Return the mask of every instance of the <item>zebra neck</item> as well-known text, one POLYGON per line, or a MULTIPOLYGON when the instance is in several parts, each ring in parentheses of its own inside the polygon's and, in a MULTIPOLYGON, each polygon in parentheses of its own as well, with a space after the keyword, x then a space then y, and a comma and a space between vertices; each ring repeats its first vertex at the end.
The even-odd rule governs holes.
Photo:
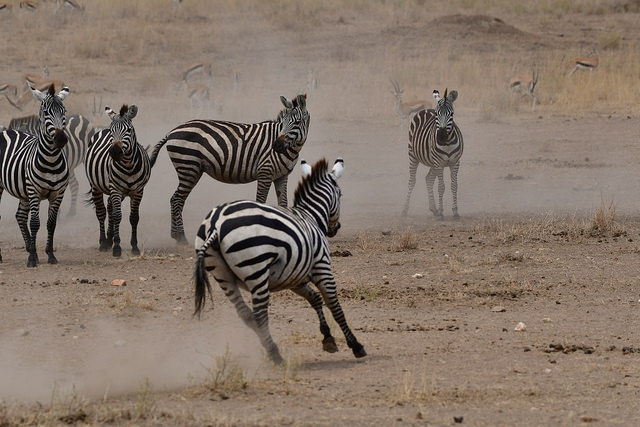
POLYGON ((305 203, 298 203, 293 206, 292 209, 295 212, 303 219, 319 228, 323 235, 326 235, 328 230, 328 209, 324 209, 320 206, 310 206, 305 203))
POLYGON ((49 156, 53 156, 61 152, 61 150, 56 148, 54 142, 53 144, 53 139, 48 138, 40 126, 37 132, 38 146, 40 147, 40 151, 44 154, 49 156))

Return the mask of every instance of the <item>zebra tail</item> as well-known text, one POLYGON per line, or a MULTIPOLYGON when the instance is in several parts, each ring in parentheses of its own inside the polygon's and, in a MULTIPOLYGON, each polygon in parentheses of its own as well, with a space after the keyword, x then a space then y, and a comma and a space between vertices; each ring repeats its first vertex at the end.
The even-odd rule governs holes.
POLYGON ((207 289, 211 297, 211 286, 205 266, 205 260, 204 251, 198 251, 194 273, 195 291, 195 309, 193 316, 201 317, 201 313, 204 308, 206 300, 207 289))
POLYGON ((89 191, 85 193, 85 197, 86 197, 82 202, 85 206, 94 208, 95 210, 95 205, 92 197, 92 193, 93 192, 89 191))
POLYGON ((167 135, 160 141, 155 145, 151 154, 149 158, 150 160, 151 167, 153 167, 155 163, 160 150, 165 145, 168 140, 168 135, 167 135))

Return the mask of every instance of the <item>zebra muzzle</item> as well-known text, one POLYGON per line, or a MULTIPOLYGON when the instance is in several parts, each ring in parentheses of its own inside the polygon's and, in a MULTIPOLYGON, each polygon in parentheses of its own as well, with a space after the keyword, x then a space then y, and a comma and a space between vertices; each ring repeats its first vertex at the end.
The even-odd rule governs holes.
POLYGON ((273 141, 272 146, 273 150, 277 152, 278 153, 283 153, 285 152, 287 147, 285 135, 279 135, 276 140, 273 141))
POLYGON ((109 150, 109 153, 113 160, 117 162, 121 160, 123 157, 124 153, 122 147, 122 141, 114 141, 111 146, 109 150))
POLYGON ((58 129, 56 128, 54 132, 53 142, 54 142, 56 148, 61 149, 65 146, 68 141, 68 138, 66 134, 62 129, 58 129))
POLYGON ((341 226, 342 225, 338 222, 334 224, 329 226, 327 233, 327 236, 330 237, 334 237, 337 233, 341 226))

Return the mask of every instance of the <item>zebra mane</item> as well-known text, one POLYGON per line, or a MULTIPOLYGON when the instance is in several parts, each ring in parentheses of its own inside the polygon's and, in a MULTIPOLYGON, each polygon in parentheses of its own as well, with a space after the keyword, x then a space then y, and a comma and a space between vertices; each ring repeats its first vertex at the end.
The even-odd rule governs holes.
POLYGON ((120 112, 119 114, 122 118, 126 114, 129 108, 130 107, 126 104, 123 104, 120 110, 120 112))
POLYGON ((328 165, 327 160, 323 158, 318 161, 312 168, 311 174, 303 178, 303 179, 299 184, 294 194, 294 206, 300 202, 301 197, 309 191, 313 187, 324 178, 327 174, 328 169, 328 165))

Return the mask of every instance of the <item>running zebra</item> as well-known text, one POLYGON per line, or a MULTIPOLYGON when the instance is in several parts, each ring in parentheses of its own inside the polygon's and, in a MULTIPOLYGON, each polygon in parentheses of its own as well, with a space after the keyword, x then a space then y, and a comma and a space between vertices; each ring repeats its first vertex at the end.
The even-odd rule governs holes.
MULTIPOLYGON (((66 158, 69 170, 69 185, 71 192, 71 206, 67 216, 74 216, 76 212, 79 185, 75 174, 75 170, 84 160, 88 144, 95 131, 87 117, 75 114, 67 116, 67 126, 65 130, 68 139, 68 143, 63 148, 63 152, 66 158)), ((8 128, 36 135, 39 124, 39 119, 37 115, 30 115, 25 117, 15 118, 10 121, 8 128)))
POLYGON ((342 158, 337 160, 329 173, 327 162, 323 158, 312 169, 303 162, 303 179, 296 190, 292 209, 285 209, 251 201, 240 201, 222 204, 208 214, 198 230, 195 245, 197 258, 195 268, 195 315, 200 315, 205 305, 207 290, 211 296, 211 288, 207 272, 211 272, 225 294, 235 306, 239 316, 258 336, 272 361, 281 364, 282 357, 270 334, 268 326, 268 308, 270 292, 290 289, 307 300, 318 314, 323 337, 323 350, 332 353, 338 349, 322 311, 323 300, 336 320, 356 358, 364 357, 366 352, 349 328, 338 300, 335 279, 331 269, 331 261, 327 237, 333 237, 340 227, 339 218, 341 192, 337 182, 344 170, 342 158), (252 311, 240 293, 240 289, 248 290, 252 296, 252 311), (310 286, 309 281, 314 284, 319 293, 310 286))
POLYGON ((132 255, 137 256, 141 254, 137 244, 137 227, 139 220, 139 206, 143 196, 144 187, 150 178, 151 168, 148 155, 145 149, 138 143, 132 121, 137 114, 138 109, 136 105, 122 105, 119 114, 107 106, 105 110, 111 120, 110 127, 95 133, 91 139, 85 160, 85 169, 91 188, 91 202, 95 208, 100 230, 100 251, 107 251, 113 246, 112 253, 113 257, 121 257, 121 252, 119 228, 122 217, 121 203, 124 197, 130 197, 130 214, 132 255), (108 211, 109 216, 106 234, 104 223, 108 211), (105 208, 103 194, 109 195, 106 209, 105 208))
POLYGON ((463 138, 460 130, 453 120, 454 111, 453 104, 459 94, 453 89, 448 95, 446 90, 442 99, 438 91, 434 89, 433 96, 437 103, 436 110, 424 110, 417 113, 412 120, 410 128, 408 149, 409 159, 409 174, 408 191, 404 208, 402 214, 407 215, 411 194, 414 188, 416 180, 416 170, 419 162, 430 168, 426 177, 429 201, 429 209, 436 216, 443 220, 443 196, 445 188, 443 177, 444 168, 449 166, 451 178, 451 188, 453 200, 453 215, 455 219, 459 219, 457 201, 457 175, 459 168, 459 162, 463 152, 463 138), (436 210, 433 188, 436 177, 438 178, 439 205, 436 210))
POLYGON ((31 92, 41 103, 39 114, 39 126, 35 135, 13 130, 6 130, 0 134, 0 198, 4 190, 19 200, 16 218, 25 242, 25 248, 29 254, 27 267, 36 267, 39 261, 36 249, 36 236, 40 227, 39 208, 41 200, 47 199, 49 203, 47 226, 47 242, 45 251, 48 256, 48 263, 53 264, 57 263, 53 248, 53 238, 56 226, 58 210, 69 180, 69 172, 66 159, 61 151, 68 139, 64 130, 66 125, 65 108, 62 101, 69 95, 69 89, 65 85, 57 95, 52 84, 45 93, 31 87, 31 92))
POLYGON ((239 184, 258 180, 256 200, 262 203, 266 202, 270 186, 273 181, 279 206, 287 207, 287 180, 289 174, 295 166, 300 151, 307 138, 310 118, 306 108, 306 95, 298 95, 291 101, 281 96, 281 101, 285 108, 281 110, 275 120, 252 124, 247 124, 208 120, 193 120, 185 123, 170 131, 160 142, 156 144, 150 157, 152 167, 155 163, 160 150, 166 143, 168 153, 178 176, 178 186, 170 200, 171 206, 171 236, 180 244, 187 244, 183 223, 182 213, 187 197, 205 172, 215 179, 225 183, 239 184))

